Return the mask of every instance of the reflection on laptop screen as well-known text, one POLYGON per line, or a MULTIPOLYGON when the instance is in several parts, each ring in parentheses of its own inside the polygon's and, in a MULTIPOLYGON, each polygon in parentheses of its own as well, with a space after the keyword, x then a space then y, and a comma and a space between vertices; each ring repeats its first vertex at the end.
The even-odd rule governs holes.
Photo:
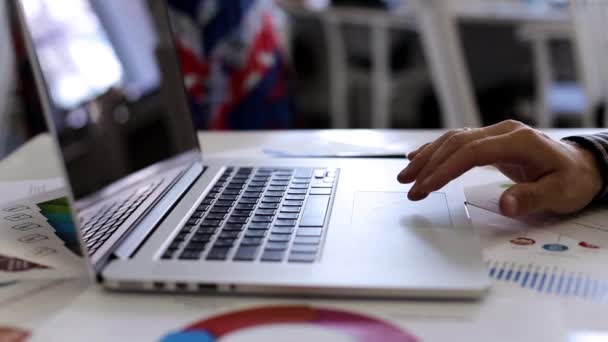
POLYGON ((25 18, 41 71, 52 116, 73 192, 77 200, 102 190, 109 185, 148 166, 198 148, 177 59, 172 40, 166 10, 162 1, 150 0, 75 0, 67 1, 45 0, 22 0, 25 18))

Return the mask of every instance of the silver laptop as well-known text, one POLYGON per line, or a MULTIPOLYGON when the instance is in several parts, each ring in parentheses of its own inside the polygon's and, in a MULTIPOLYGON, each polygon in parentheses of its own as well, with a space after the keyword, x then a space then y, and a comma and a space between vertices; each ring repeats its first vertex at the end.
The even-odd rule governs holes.
POLYGON ((422 202, 412 203, 405 198, 409 187, 396 183, 396 174, 405 166, 405 160, 282 159, 268 160, 210 160, 201 153, 171 31, 169 10, 163 0, 121 0, 73 1, 66 7, 55 1, 21 1, 18 8, 46 117, 62 159, 81 251, 97 281, 107 289, 138 291, 405 297, 443 297, 474 298, 483 295, 489 284, 478 241, 466 211, 462 189, 454 182, 422 202))

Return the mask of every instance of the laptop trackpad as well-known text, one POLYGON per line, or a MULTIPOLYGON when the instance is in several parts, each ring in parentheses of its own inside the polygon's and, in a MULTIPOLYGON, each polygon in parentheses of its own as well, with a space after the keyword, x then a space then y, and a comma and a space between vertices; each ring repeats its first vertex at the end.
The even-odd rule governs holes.
POLYGON ((431 228, 452 227, 452 223, 446 197, 444 193, 438 192, 430 194, 425 200, 416 202, 408 200, 406 192, 356 192, 352 218, 353 224, 366 227, 386 227, 431 228))

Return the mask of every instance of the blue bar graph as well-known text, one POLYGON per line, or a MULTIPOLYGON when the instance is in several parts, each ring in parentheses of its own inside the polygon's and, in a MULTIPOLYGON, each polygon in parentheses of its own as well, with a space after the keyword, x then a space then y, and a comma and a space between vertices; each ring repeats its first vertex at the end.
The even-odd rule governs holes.
POLYGON ((543 266, 532 263, 527 264, 514 262, 509 262, 494 260, 490 260, 486 263, 488 268, 489 276, 497 282, 512 284, 524 290, 531 290, 539 294, 557 297, 562 297, 577 298, 583 300, 598 302, 608 302, 608 277, 562 269, 556 266, 543 266))

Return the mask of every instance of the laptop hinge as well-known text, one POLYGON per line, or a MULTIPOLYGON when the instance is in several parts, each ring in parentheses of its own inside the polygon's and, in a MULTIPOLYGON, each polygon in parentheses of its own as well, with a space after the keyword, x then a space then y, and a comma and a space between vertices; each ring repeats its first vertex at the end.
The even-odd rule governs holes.
POLYGON ((204 171, 203 166, 197 162, 192 165, 167 192, 162 197, 137 225, 133 229, 125 240, 118 246, 114 252, 114 256, 120 259, 127 259, 133 255, 138 248, 177 202, 185 193, 195 181, 204 171))

